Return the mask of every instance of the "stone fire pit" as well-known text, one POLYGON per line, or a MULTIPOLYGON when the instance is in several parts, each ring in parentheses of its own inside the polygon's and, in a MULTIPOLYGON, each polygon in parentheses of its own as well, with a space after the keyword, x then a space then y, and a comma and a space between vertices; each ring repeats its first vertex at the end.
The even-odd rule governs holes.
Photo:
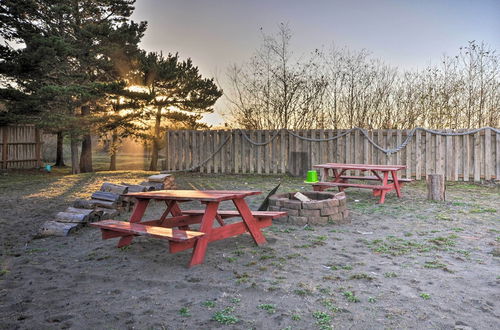
POLYGON ((288 212, 288 217, 284 217, 276 220, 286 221, 288 224, 299 225, 320 225, 333 224, 350 223, 349 211, 347 209, 345 193, 319 192, 301 192, 312 200, 307 202, 302 202, 294 197, 295 192, 291 193, 277 194, 270 197, 269 202, 269 211, 284 211, 288 212))

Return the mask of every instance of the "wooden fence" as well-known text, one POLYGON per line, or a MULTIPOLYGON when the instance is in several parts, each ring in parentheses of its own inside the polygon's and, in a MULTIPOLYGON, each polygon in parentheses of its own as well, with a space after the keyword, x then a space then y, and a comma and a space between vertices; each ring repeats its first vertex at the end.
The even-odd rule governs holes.
POLYGON ((6 126, 0 126, 0 168, 4 169, 11 168, 33 168, 41 166, 41 148, 42 142, 40 136, 40 130, 33 125, 10 125, 6 126))
MULTIPOLYGON (((244 138, 243 132, 253 141, 259 143, 269 141, 275 131, 263 130, 242 131, 238 130, 200 131, 168 131, 166 143, 164 169, 171 171, 189 169, 208 159, 198 170, 204 173, 238 173, 281 174, 291 172, 299 160, 296 155, 305 156, 306 167, 310 169, 312 165, 330 162, 384 164, 402 164, 408 167, 401 175, 407 178, 424 179, 427 174, 435 173, 444 174, 448 181, 474 181, 500 179, 500 134, 487 129, 471 135, 457 136, 443 136, 417 130, 408 145, 398 152, 388 155, 377 149, 357 130, 337 139, 319 142, 307 141, 281 130, 272 142, 261 147, 250 143, 244 138)), ((410 130, 372 130, 367 133, 373 141, 384 148, 395 148, 405 140, 410 130)), ((320 139, 327 139, 346 132, 345 130, 300 130, 292 132, 302 137, 320 139)))

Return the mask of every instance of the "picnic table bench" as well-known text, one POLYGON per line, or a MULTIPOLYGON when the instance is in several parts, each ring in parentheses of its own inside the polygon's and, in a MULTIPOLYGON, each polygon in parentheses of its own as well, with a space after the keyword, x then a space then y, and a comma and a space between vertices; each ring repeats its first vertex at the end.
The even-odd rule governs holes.
POLYGON ((404 184, 413 181, 409 179, 398 178, 397 172, 407 167, 403 165, 386 165, 356 164, 327 163, 312 166, 315 168, 319 168, 321 172, 321 181, 313 184, 313 190, 318 191, 322 191, 329 188, 336 187, 341 191, 349 187, 365 189, 371 189, 374 196, 380 196, 379 203, 384 203, 387 192, 395 190, 398 197, 402 198, 401 188, 404 184), (362 172, 371 172, 373 176, 366 176, 346 175, 345 172, 349 170, 356 170, 362 172), (353 183, 348 180, 358 180, 377 181, 380 183, 374 184, 353 183), (328 180, 331 171, 334 180, 328 180))
POLYGON ((165 190, 159 191, 132 193, 126 194, 125 196, 137 198, 137 202, 128 222, 112 220, 106 220, 90 224, 102 230, 102 239, 120 238, 117 247, 129 246, 135 236, 145 236, 155 238, 164 239, 169 242, 169 249, 172 254, 188 249, 194 249, 188 266, 193 266, 203 263, 208 243, 239 235, 248 232, 257 245, 265 244, 266 240, 260 229, 270 226, 274 218, 285 216, 287 212, 251 211, 244 199, 248 196, 260 194, 260 191, 231 191, 209 190, 205 191, 193 190, 165 190), (148 204, 152 200, 163 200, 166 205, 166 209, 159 219, 142 221, 148 204), (198 201, 206 206, 205 209, 189 210, 181 210, 179 203, 189 201, 198 201), (237 210, 218 210, 221 201, 232 201, 237 210), (243 220, 226 224, 223 219, 232 218, 239 217, 243 220), (189 227, 194 224, 199 224, 199 228, 195 231, 189 227), (215 219, 219 223, 219 227, 213 227, 215 219))

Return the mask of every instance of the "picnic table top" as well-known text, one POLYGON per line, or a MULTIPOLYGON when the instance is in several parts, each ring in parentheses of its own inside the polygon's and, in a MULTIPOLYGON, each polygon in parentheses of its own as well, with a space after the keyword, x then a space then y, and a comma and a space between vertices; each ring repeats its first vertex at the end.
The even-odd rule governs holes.
POLYGON ((127 196, 142 199, 175 200, 197 200, 207 202, 218 202, 226 200, 231 200, 237 198, 243 198, 252 195, 262 194, 260 191, 249 191, 241 190, 243 191, 205 190, 159 190, 157 191, 143 192, 129 193, 124 196, 127 196))
POLYGON ((324 168, 341 169, 364 170, 369 170, 390 171, 395 171, 407 168, 405 165, 399 165, 391 164, 385 165, 363 164, 354 164, 334 163, 328 163, 315 165, 312 167, 319 168, 324 168))

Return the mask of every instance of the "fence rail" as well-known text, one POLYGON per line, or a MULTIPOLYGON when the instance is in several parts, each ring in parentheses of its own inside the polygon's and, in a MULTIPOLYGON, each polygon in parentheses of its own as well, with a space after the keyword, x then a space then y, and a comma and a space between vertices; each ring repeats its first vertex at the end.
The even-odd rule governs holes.
MULTIPOLYGON (((416 130, 412 136, 411 130, 372 130, 366 132, 369 138, 384 149, 393 149, 401 145, 410 133, 411 138, 408 144, 398 152, 387 154, 377 148, 358 130, 319 130, 273 131, 265 130, 169 131, 166 138, 164 169, 170 171, 196 169, 203 173, 236 173, 281 174, 293 172, 301 165, 309 169, 315 164, 331 162, 347 163, 400 164, 406 165, 407 169, 402 173, 403 177, 420 180, 432 173, 444 174, 448 181, 462 181, 500 180, 500 132, 487 128, 473 134, 463 135, 442 135, 416 130), (316 142, 309 139, 330 139, 327 141, 316 142), (333 137, 346 134, 336 139, 333 137), (270 141, 264 145, 258 145, 270 141)), ((443 132, 450 133, 464 132, 463 130, 449 130, 443 132)))
POLYGON ((40 130, 33 125, 9 125, 5 126, 0 126, 0 168, 4 169, 11 168, 33 168, 41 166, 41 145, 40 130))

